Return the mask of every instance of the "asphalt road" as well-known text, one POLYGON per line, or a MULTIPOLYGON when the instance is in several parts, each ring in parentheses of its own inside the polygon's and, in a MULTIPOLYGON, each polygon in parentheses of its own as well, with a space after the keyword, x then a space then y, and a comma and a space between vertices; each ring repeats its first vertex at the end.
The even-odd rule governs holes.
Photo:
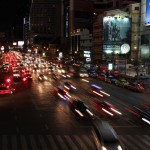
POLYGON ((35 72, 33 75, 33 81, 28 83, 15 83, 16 92, 12 95, 0 96, 0 150, 47 150, 55 149, 62 150, 60 149, 68 150, 72 149, 95 150, 96 148, 92 134, 91 130, 92 128, 92 123, 88 121, 80 121, 73 115, 68 106, 67 102, 59 99, 54 95, 54 87, 64 82, 65 80, 73 82, 76 85, 77 89, 75 93, 72 93, 72 99, 80 99, 87 103, 96 116, 100 117, 100 118, 109 122, 114 128, 119 136, 124 149, 127 150, 149 150, 150 146, 150 126, 142 121, 139 120, 124 109, 134 105, 143 104, 149 104, 149 92, 142 93, 138 93, 134 92, 112 85, 103 82, 96 79, 86 79, 90 82, 86 82, 78 78, 65 79, 61 77, 57 82, 51 78, 45 82, 39 82, 37 78, 37 74, 35 72), (98 98, 90 95, 87 91, 92 83, 95 83, 102 86, 105 91, 110 94, 110 97, 104 97, 104 100, 106 100, 117 107, 124 114, 120 117, 114 118, 100 111, 95 108, 92 101, 98 98))

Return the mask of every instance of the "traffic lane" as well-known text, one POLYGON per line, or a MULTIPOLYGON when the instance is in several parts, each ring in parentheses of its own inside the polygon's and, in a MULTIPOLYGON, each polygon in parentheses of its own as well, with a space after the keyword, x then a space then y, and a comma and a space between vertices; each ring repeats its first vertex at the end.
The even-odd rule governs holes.
MULTIPOLYGON (((75 81, 77 85, 81 85, 82 83, 82 89, 79 89, 81 91, 83 89, 83 92, 87 92, 89 90, 90 86, 90 84, 94 84, 94 83, 102 87, 102 88, 106 93, 110 94, 110 97, 104 97, 104 99, 109 100, 111 100, 112 96, 115 100, 115 101, 113 100, 112 102, 116 102, 116 104, 119 103, 120 105, 127 106, 125 105, 130 106, 132 106, 144 103, 144 100, 147 100, 149 97, 150 96, 146 93, 139 93, 133 92, 123 88, 121 88, 111 84, 108 84, 104 82, 97 80, 93 79, 95 80, 88 80, 91 82, 85 83, 87 82, 82 82, 81 83, 82 79, 74 79, 74 83, 75 81)), ((150 101, 149 103, 146 104, 149 105, 150 101)), ((78 90, 78 86, 77 89, 78 90)))
MULTIPOLYGON (((32 88, 32 92, 30 92, 30 96, 35 107, 39 112, 40 113, 39 115, 45 123, 45 127, 47 130, 47 132, 55 132, 59 133, 61 132, 65 132, 69 134, 69 132, 79 132, 78 128, 81 131, 85 131, 82 129, 88 127, 87 131, 89 130, 89 126, 91 126, 86 122, 79 123, 75 116, 71 113, 69 108, 67 102, 57 98, 54 95, 54 88, 53 83, 49 82, 40 83, 35 81, 33 86, 32 88), (72 126, 73 128, 75 130, 72 130, 72 126), (46 113, 43 112, 46 111, 46 113)), ((55 82, 54 83, 55 85, 55 82)))
MULTIPOLYGON (((129 98, 127 98, 132 102, 133 102, 132 104, 127 101, 128 100, 124 100, 124 98, 121 93, 121 92, 117 92, 118 93, 119 93, 118 95, 114 94, 115 95, 111 94, 110 94, 111 96, 107 98, 103 99, 106 100, 110 103, 117 107, 118 109, 122 111, 123 116, 122 119, 123 119, 132 125, 132 124, 134 125, 138 125, 138 123, 143 126, 144 125, 143 122, 137 120, 140 120, 135 117, 134 119, 132 116, 126 109, 126 108, 130 107, 134 104, 135 106, 135 101, 134 103, 132 99, 130 100, 130 97, 134 98, 132 97, 135 95, 137 94, 135 93, 133 94, 130 90, 129 98), (127 118, 130 117, 130 115, 132 119, 127 118), (135 121, 132 120, 136 119, 135 120, 135 121), (131 93, 131 97, 130 95, 131 93), (126 115, 127 114, 129 115, 126 115)), ((87 91, 89 87, 89 83, 87 83, 81 82, 81 79, 74 79, 74 83, 75 81, 77 85, 79 85, 78 81, 79 83, 80 81, 80 86, 78 86, 77 87, 78 92, 75 93, 79 93, 79 95, 83 97, 82 100, 86 101, 92 108, 93 106, 89 104, 90 100, 92 102, 95 97, 91 97, 89 96, 87 91), (83 87, 85 88, 82 88, 83 87), (83 94, 84 93, 86 94, 83 94)), ((126 93, 125 92, 127 92, 127 90, 126 89, 121 89, 119 88, 121 90, 122 90, 122 94, 123 92, 125 93, 126 96, 128 94, 126 93)), ((115 89, 114 91, 115 87, 117 91, 118 91, 118 86, 117 88, 116 86, 112 88, 114 92, 115 91, 116 92, 115 89)), ((105 118, 108 118, 108 114, 107 116, 103 117, 105 118)), ((108 90, 110 91, 109 93, 111 92, 110 87, 108 90)), ((141 94, 143 93, 138 93, 138 95, 141 94)), ((109 117, 109 118, 113 118, 114 117, 109 117)), ((102 99, 104 98, 99 98, 102 99)), ((136 104, 137 106, 137 101, 136 104)), ((107 86, 106 84, 105 86, 107 86)), ((109 84, 108 86, 110 86, 109 84)))

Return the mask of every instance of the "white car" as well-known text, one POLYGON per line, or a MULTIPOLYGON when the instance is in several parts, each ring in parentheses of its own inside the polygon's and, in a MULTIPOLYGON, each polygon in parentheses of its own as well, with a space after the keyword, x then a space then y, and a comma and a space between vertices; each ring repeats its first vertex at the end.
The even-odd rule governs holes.
POLYGON ((21 77, 20 72, 19 70, 13 70, 13 77, 16 78, 21 77))
POLYGON ((108 150, 106 149, 113 150, 122 150, 121 144, 120 142, 117 134, 110 124, 105 121, 103 121, 99 119, 95 119, 93 122, 93 129, 92 131, 94 139, 96 145, 98 150, 108 150))

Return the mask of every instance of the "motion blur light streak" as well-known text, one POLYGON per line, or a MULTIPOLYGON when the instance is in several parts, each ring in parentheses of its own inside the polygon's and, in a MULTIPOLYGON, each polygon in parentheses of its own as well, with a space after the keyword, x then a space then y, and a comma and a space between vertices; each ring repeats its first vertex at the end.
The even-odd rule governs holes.
POLYGON ((115 116, 113 114, 106 110, 107 109, 102 108, 102 110, 112 116, 115 116))
POLYGON ((144 118, 142 118, 142 120, 149 124, 150 124, 150 121, 144 118))
POLYGON ((79 110, 75 109, 75 110, 81 117, 85 117, 84 116, 79 110))
POLYGON ((108 96, 109 96, 111 95, 105 92, 100 90, 100 92, 108 96))
POLYGON ((69 90, 70 88, 64 85, 65 88, 69 90))
POLYGON ((91 86, 96 88, 100 90, 101 89, 103 89, 99 86, 94 84, 91 84, 91 86))
POLYGON ((99 93, 95 91, 91 91, 94 93, 102 97, 104 96, 99 93))
POLYGON ((93 113, 87 109, 86 110, 92 117, 93 115, 93 113))
POLYGON ((88 80, 82 79, 82 81, 89 82, 88 80))
POLYGON ((67 74, 67 77, 71 77, 71 76, 67 74))
POLYGON ((77 88, 71 85, 72 88, 75 89, 77 88))
POLYGON ((110 108, 111 110, 121 115, 122 115, 122 113, 118 111, 113 108, 110 108))
POLYGON ((141 117, 139 116, 141 115, 128 108, 125 108, 127 111, 137 116, 137 117, 141 117))

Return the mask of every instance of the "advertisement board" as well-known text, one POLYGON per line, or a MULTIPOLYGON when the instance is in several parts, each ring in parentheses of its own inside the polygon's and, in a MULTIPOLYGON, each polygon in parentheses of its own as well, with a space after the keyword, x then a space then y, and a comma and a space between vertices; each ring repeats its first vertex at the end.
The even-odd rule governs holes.
POLYGON ((146 0, 146 24, 149 25, 150 25, 150 0, 146 0))
POLYGON ((128 48, 127 52, 129 52, 131 43, 131 18, 125 17, 116 17, 108 16, 103 18, 103 50, 105 53, 109 53, 124 54, 124 51, 122 51, 121 47, 128 48))

